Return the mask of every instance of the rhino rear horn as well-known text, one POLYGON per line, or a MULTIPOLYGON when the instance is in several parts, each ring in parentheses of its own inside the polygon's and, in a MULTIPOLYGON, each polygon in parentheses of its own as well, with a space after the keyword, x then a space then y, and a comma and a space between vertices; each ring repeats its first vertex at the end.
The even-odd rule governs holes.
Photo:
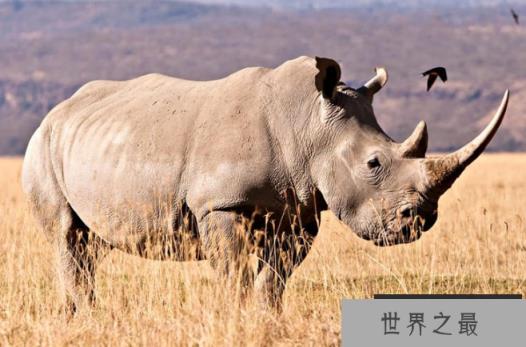
POLYGON ((332 99, 334 95, 335 88, 340 80, 341 76, 341 69, 338 63, 331 59, 327 58, 315 57, 316 61, 316 66, 319 71, 315 78, 315 82, 317 90, 322 92, 323 97, 327 99, 332 99))
POLYGON ((376 75, 368 81, 361 87, 357 91, 363 95, 372 103, 374 94, 380 90, 388 81, 388 75, 387 70, 383 67, 376 67, 375 70, 376 75))
POLYGON ((399 149, 401 157, 410 158, 424 158, 427 150, 428 144, 428 139, 427 126, 424 121, 420 121, 411 135, 402 143, 400 145, 399 149))

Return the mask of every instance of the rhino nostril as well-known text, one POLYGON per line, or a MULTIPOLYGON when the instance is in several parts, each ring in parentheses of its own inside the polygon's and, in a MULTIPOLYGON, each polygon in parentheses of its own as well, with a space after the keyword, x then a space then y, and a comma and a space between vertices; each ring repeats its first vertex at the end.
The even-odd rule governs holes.
POLYGON ((412 217, 412 208, 410 207, 404 207, 400 212, 401 217, 403 218, 407 218, 412 217))

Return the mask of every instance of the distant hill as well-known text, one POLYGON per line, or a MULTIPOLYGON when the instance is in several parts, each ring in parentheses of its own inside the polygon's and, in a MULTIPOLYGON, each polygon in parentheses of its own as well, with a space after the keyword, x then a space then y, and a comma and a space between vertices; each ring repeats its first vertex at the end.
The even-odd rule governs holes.
POLYGON ((507 5, 476 8, 413 8, 397 11, 379 6, 343 9, 281 9, 199 4, 195 2, 119 1, 0 2, 0 147, 0 155, 23 153, 29 137, 49 109, 72 93, 82 84, 92 79, 126 79, 150 72, 158 72, 191 79, 210 79, 219 78, 246 66, 275 66, 288 59, 303 55, 315 55, 331 57, 341 62, 345 80, 356 87, 371 76, 374 66, 385 65, 391 74, 388 85, 375 100, 375 109, 380 122, 386 131, 396 139, 401 139, 408 135, 419 119, 425 119, 429 124, 431 150, 447 150, 460 146, 478 132, 497 105, 505 88, 511 88, 512 92, 509 113, 491 148, 495 150, 526 150, 526 29, 526 6, 516 6, 516 10, 524 16, 524 25, 514 25, 507 5), (445 84, 437 83, 430 93, 425 93, 425 80, 419 73, 438 64, 447 67, 450 80, 445 84))
POLYGON ((376 8, 380 7, 387 8, 425 8, 432 7, 471 8, 485 6, 494 6, 525 5, 526 0, 464 0, 460 1, 456 0, 359 0, 268 0, 264 1, 258 0, 190 0, 198 3, 228 5, 248 6, 257 7, 274 7, 304 9, 350 8, 365 8, 363 7, 376 8))

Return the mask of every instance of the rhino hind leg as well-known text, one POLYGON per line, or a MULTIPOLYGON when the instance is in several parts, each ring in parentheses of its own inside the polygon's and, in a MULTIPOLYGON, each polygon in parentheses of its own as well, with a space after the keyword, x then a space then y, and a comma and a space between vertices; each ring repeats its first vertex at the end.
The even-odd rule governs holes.
POLYGON ((75 212, 70 209, 65 218, 67 222, 55 241, 56 242, 57 262, 57 269, 60 289, 66 306, 66 310, 68 314, 73 314, 81 307, 90 307, 94 305, 95 301, 95 272, 97 266, 111 248, 109 244, 94 233, 76 216, 75 212))
POLYGON ((29 206, 40 227, 52 244, 55 252, 55 259, 60 295, 66 305, 66 310, 71 314, 83 302, 94 303, 94 276, 97 263, 102 259, 103 255, 111 246, 91 232, 72 209, 61 189, 53 168, 50 147, 50 138, 51 130, 49 126, 41 125, 37 130, 29 142, 24 161, 22 173, 22 186, 29 199, 29 206))
POLYGON ((67 316, 75 313, 79 307, 85 305, 92 306, 95 301, 95 271, 97 266, 103 258, 112 248, 110 244, 93 233, 80 219, 65 201, 56 205, 47 203, 33 204, 33 210, 42 229, 53 246, 55 258, 55 266, 59 294, 67 316))

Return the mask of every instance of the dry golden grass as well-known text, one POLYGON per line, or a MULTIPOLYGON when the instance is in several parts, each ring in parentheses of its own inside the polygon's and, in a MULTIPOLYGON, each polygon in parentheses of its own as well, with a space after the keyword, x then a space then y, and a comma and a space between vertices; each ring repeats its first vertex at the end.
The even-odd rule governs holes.
POLYGON ((50 246, 27 211, 19 182, 21 158, 0 158, 0 345, 301 345, 337 345, 340 341, 340 299, 345 298, 371 298, 374 293, 526 293, 526 241, 525 237, 526 199, 526 155, 518 154, 485 155, 471 167, 441 200, 437 225, 416 243, 388 248, 378 248, 356 237, 329 213, 324 214, 322 230, 308 258, 293 276, 286 290, 284 310, 281 315, 259 311, 255 304, 239 309, 234 297, 217 284, 217 279, 206 263, 176 263, 149 261, 114 251, 103 263, 97 274, 99 302, 92 311, 85 310, 68 322, 60 311, 55 287, 50 246))

